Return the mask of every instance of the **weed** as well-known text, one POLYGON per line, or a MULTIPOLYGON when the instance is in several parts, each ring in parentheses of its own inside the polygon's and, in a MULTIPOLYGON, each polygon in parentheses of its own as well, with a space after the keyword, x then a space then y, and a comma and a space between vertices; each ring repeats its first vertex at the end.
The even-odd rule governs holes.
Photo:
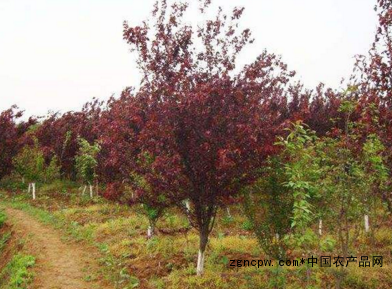
POLYGON ((5 246, 9 239, 10 239, 11 233, 8 232, 6 233, 1 236, 0 234, 0 253, 2 252, 5 246))
POLYGON ((12 259, 3 270, 0 275, 0 284, 6 280, 7 284, 5 288, 14 289, 22 289, 27 288, 27 285, 31 283, 33 279, 33 274, 28 270, 35 265, 35 258, 29 255, 17 254, 12 259))

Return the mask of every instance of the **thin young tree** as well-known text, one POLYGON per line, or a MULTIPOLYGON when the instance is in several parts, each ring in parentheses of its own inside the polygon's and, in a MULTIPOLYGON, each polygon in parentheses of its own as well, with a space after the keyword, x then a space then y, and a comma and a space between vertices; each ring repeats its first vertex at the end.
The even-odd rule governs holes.
POLYGON ((97 156, 100 150, 100 145, 97 143, 91 144, 86 140, 80 137, 79 142, 80 147, 79 152, 75 159, 78 175, 85 185, 86 185, 83 191, 83 194, 88 184, 90 192, 90 197, 93 198, 93 186, 97 176, 96 171, 98 164, 97 160, 97 156))
POLYGON ((44 155, 40 147, 37 139, 35 137, 33 146, 26 145, 14 158, 13 161, 14 170, 24 179, 28 181, 28 193, 32 192, 33 199, 36 199, 36 182, 44 181, 45 175, 45 162, 44 155))
POLYGON ((156 224, 158 220, 163 214, 166 208, 168 208, 171 204, 170 200, 165 193, 158 187, 150 185, 145 177, 147 170, 150 174, 154 174, 154 170, 151 166, 153 162, 153 157, 147 153, 143 153, 137 161, 139 169, 138 172, 131 173, 132 188, 135 192, 135 197, 131 199, 131 203, 137 202, 142 205, 143 212, 147 217, 149 221, 149 225, 147 233, 147 238, 152 238, 155 234, 155 230, 156 224), (144 171, 140 170, 144 167, 144 171))

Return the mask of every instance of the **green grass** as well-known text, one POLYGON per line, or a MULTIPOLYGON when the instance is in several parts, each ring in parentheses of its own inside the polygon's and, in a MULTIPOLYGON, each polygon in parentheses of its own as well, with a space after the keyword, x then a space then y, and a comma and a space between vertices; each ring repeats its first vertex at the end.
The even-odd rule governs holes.
POLYGON ((0 255, 1 253, 4 249, 7 243, 11 236, 11 233, 9 232, 7 232, 2 235, 0 235, 0 255))
POLYGON ((16 201, 17 202, 2 202, 5 206, 24 211, 38 219, 40 221, 44 223, 54 225, 58 224, 58 223, 54 216, 48 212, 34 207, 28 204, 29 203, 24 203, 16 201))
MULTIPOLYGON (((35 264, 35 258, 29 255, 25 255, 21 253, 16 253, 12 258, 5 266, 0 273, 0 288, 9 289, 22 289, 26 288, 31 283, 33 279, 33 275, 30 270, 35 264)), ((10 231, 6 228, 0 235, 0 258, 3 258, 2 254, 12 236, 10 231)), ((6 215, 0 207, 0 229, 3 229, 6 219, 6 215)), ((22 244, 24 240, 19 240, 19 243, 22 244)))
POLYGON ((0 209, 0 229, 2 228, 6 220, 6 216, 4 212, 0 209))
POLYGON ((30 270, 35 264, 35 258, 29 255, 17 254, 12 259, 6 266, 0 274, 0 288, 9 289, 22 289, 27 288, 28 284, 32 282, 33 278, 33 274, 30 270))
POLYGON ((102 272, 112 283, 126 285, 127 283, 134 284, 134 279, 128 280, 130 278, 124 274, 124 268, 121 264, 111 253, 107 248, 106 244, 95 240, 93 236, 94 230, 94 226, 83 226, 75 221, 71 221, 65 217, 68 213, 68 210, 60 211, 53 213, 37 207, 32 206, 28 203, 23 202, 23 197, 19 196, 18 197, 1 202, 0 205, 24 211, 25 212, 34 217, 42 223, 50 225, 56 229, 64 231, 63 239, 69 240, 84 241, 98 248, 102 255, 100 262, 103 265, 104 271, 102 272))
MULTIPOLYGON (((11 235, 11 233, 10 232, 6 232, 2 234, 0 234, 0 255, 3 250, 5 246, 11 235)), ((4 212, 0 209, 0 230, 4 225, 6 220, 6 216, 4 212)))
MULTIPOLYGON (((87 196, 83 196, 76 186, 69 185, 61 190, 53 186, 42 188, 36 201, 32 201, 30 197, 24 193, 12 194, 5 194, 3 204, 25 211, 39 220, 63 231, 65 238, 84 241, 97 247, 103 255, 99 261, 105 270, 104 274, 119 288, 207 288, 281 288, 322 288, 335 286, 335 275, 333 271, 322 268, 312 268, 309 279, 303 268, 260 268, 244 267, 236 269, 227 268, 228 259, 252 258, 257 259, 269 258, 264 255, 252 233, 250 225, 238 206, 231 207, 232 217, 228 217, 224 210, 219 213, 214 231, 212 232, 206 255, 205 274, 201 277, 195 276, 195 267, 198 244, 197 230, 192 229, 185 233, 177 230, 190 227, 188 220, 175 209, 169 209, 158 222, 157 227, 170 233, 158 233, 156 237, 146 240, 148 221, 140 212, 140 206, 136 205, 131 207, 109 202, 99 197, 92 200, 87 196)), ((392 277, 389 254, 392 250, 392 229, 387 225, 383 225, 375 235, 375 247, 369 240, 369 236, 364 236, 358 240, 358 255, 371 255, 375 250, 386 257, 384 267, 380 269, 347 268, 347 277, 342 288, 373 288, 376 284, 380 288, 390 288, 392 277)), ((314 245, 316 253, 336 256, 337 247, 333 233, 327 231, 314 245)), ((304 253, 296 250, 291 253, 294 258, 304 253)), ((85 276, 86 280, 96 276, 85 276)))

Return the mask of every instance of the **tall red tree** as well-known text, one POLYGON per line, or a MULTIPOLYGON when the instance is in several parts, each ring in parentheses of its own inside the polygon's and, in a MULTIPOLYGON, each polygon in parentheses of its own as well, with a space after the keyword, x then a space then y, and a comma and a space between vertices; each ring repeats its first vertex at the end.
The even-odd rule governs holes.
POLYGON ((16 155, 23 144, 23 137, 25 133, 30 127, 36 123, 36 120, 32 117, 27 120, 29 121, 20 121, 18 124, 17 122, 23 114, 16 106, 12 106, 11 108, 0 113, 0 180, 12 171, 12 159, 16 155))
POLYGON ((16 118, 23 116, 21 112, 16 111, 17 107, 13 107, 3 112, 0 115, 0 180, 11 171, 12 167, 12 157, 16 154, 17 134, 17 126, 15 122, 16 118))
MULTIPOLYGON (((243 186, 254 180, 255 170, 261 166, 267 155, 273 153, 275 137, 281 126, 279 104, 285 101, 284 97, 287 82, 294 75, 278 57, 265 51, 251 64, 236 70, 237 57, 246 45, 253 42, 249 29, 239 30, 239 22, 244 8, 235 8, 231 15, 225 15, 220 7, 216 18, 206 21, 203 26, 195 27, 185 23, 184 18, 188 8, 188 3, 175 3, 169 9, 166 1, 156 2, 153 14, 153 22, 144 22, 142 26, 131 27, 124 23, 124 38, 138 53, 138 65, 143 75, 143 79, 139 94, 149 110, 145 125, 139 135, 138 140, 141 153, 150 155, 151 161, 150 170, 139 170, 148 184, 158 191, 165 192, 167 197, 179 204, 187 198, 192 201, 191 212, 187 211, 192 225, 199 231, 200 239, 197 273, 202 274, 206 247, 209 235, 214 225, 215 216, 223 198, 237 194, 243 186)), ((201 6, 202 14, 209 7, 210 1, 206 1, 201 6)))
MULTIPOLYGON (((392 168, 392 74, 392 1, 388 0, 378 0, 375 9, 377 11, 379 23, 376 33, 375 39, 367 56, 358 56, 355 68, 355 72, 352 79, 352 85, 355 89, 354 95, 359 101, 360 121, 364 129, 361 133, 365 136, 372 133, 378 134, 386 148, 385 154, 388 159, 388 164, 390 171, 392 168)), ((387 203, 390 211, 392 207, 392 193, 383 192, 382 199, 387 203)))
MULTIPOLYGON (((357 61, 352 79, 353 95, 359 102, 359 110, 361 114, 360 120, 366 127, 367 133, 378 133, 387 147, 392 147, 392 51, 392 1, 378 0, 375 9, 378 13, 379 23, 376 33, 375 39, 367 56, 358 56, 357 61), (369 110, 369 106, 377 109, 377 115, 378 119, 376 123, 371 115, 373 110, 369 110)), ((390 165, 392 168, 392 154, 389 154, 390 165)))
POLYGON ((107 102, 106 109, 102 111, 100 119, 96 126, 95 131, 98 136, 100 143, 102 149, 99 156, 99 166, 98 171, 100 179, 108 183, 125 183, 130 181, 131 174, 135 167, 136 158, 140 151, 137 144, 138 136, 144 125, 146 118, 148 108, 134 94, 133 90, 129 88, 124 91, 119 99, 112 98, 107 102))
POLYGON ((362 104, 366 106, 370 103, 375 104, 380 110, 381 120, 385 121, 389 129, 392 118, 391 107, 392 109, 392 22, 392 2, 388 0, 377 0, 377 4, 374 10, 378 11, 379 23, 375 38, 368 56, 358 56, 352 81, 352 86, 357 88, 356 93, 362 104))

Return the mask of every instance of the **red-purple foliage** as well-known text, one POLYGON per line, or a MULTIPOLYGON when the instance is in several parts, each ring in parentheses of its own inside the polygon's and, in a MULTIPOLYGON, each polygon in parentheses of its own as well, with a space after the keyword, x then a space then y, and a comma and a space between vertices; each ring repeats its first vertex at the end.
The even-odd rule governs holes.
POLYGON ((149 108, 148 117, 144 127, 139 134, 140 151, 152 157, 152 163, 149 169, 139 171, 156 192, 163 192, 172 200, 179 204, 185 199, 191 199, 194 209, 190 215, 191 224, 198 229, 201 237, 200 251, 204 252, 209 233, 212 229, 216 212, 222 198, 237 194, 242 187, 254 179, 256 169, 260 167, 267 156, 274 152, 275 137, 282 125, 279 105, 284 99, 286 86, 290 78, 294 75, 278 57, 265 51, 251 64, 240 70, 235 70, 237 56, 247 44, 253 42, 249 29, 238 31, 237 26, 243 12, 243 8, 235 8, 230 16, 224 14, 220 8, 216 19, 206 21, 205 25, 195 28, 182 22, 189 4, 175 3, 169 10, 166 1, 156 4, 153 14, 155 23, 151 24, 146 22, 141 26, 131 27, 124 23, 124 37, 138 53, 138 65, 143 74, 143 79, 139 94, 146 96, 141 98, 149 108))
POLYGON ((91 102, 86 104, 80 112, 68 112, 61 115, 58 112, 51 115, 40 125, 35 134, 38 139, 46 157, 50 158, 53 154, 57 156, 59 160, 63 176, 74 179, 76 175, 75 166, 75 157, 79 148, 78 141, 78 137, 83 138, 90 142, 94 142, 97 138, 95 130, 96 124, 98 123, 101 111, 101 103, 95 99, 91 102))
POLYGON ((33 118, 29 118, 28 122, 23 122, 17 123, 16 121, 24 114, 15 106, 13 106, 9 109, 1 112, 0 117, 0 179, 1 179, 12 171, 12 161, 13 157, 17 154, 23 143, 23 137, 30 127, 36 123, 36 120, 33 118))
POLYGON ((124 184, 119 182, 112 182, 107 184, 105 189, 103 193, 103 197, 109 200, 114 201, 119 201, 123 192, 124 192, 125 188, 124 189, 124 184))
POLYGON ((148 109, 133 93, 132 89, 128 89, 124 91, 119 99, 111 98, 107 104, 107 108, 104 110, 96 128, 96 132, 99 138, 101 149, 98 160, 99 162, 98 172, 100 180, 107 182, 129 182, 131 173, 135 168, 135 164, 136 158, 140 151, 137 144, 139 134, 144 125, 148 109))
MULTIPOLYGON (((375 10, 378 11, 379 23, 375 39, 371 48, 368 56, 358 56, 356 65, 355 73, 352 80, 352 86, 356 88, 355 93, 355 98, 358 99, 361 115, 360 120, 363 124, 366 130, 364 133, 377 133, 381 138, 384 144, 388 148, 392 148, 392 52, 392 1, 378 0, 375 10), (375 115, 374 109, 369 110, 369 107, 373 107, 377 110, 375 115), (374 116, 378 116, 376 122, 374 116)), ((392 155, 391 150, 388 150, 389 165, 392 169, 392 155)))
POLYGON ((290 122, 294 122, 300 120, 305 123, 320 136, 324 135, 336 126, 342 126, 341 122, 335 122, 342 116, 338 111, 341 102, 342 96, 331 88, 325 89, 325 87, 322 83, 317 86, 315 90, 304 89, 304 85, 298 83, 289 87, 287 97, 288 101, 286 106, 281 106, 282 120, 286 120, 290 122))

